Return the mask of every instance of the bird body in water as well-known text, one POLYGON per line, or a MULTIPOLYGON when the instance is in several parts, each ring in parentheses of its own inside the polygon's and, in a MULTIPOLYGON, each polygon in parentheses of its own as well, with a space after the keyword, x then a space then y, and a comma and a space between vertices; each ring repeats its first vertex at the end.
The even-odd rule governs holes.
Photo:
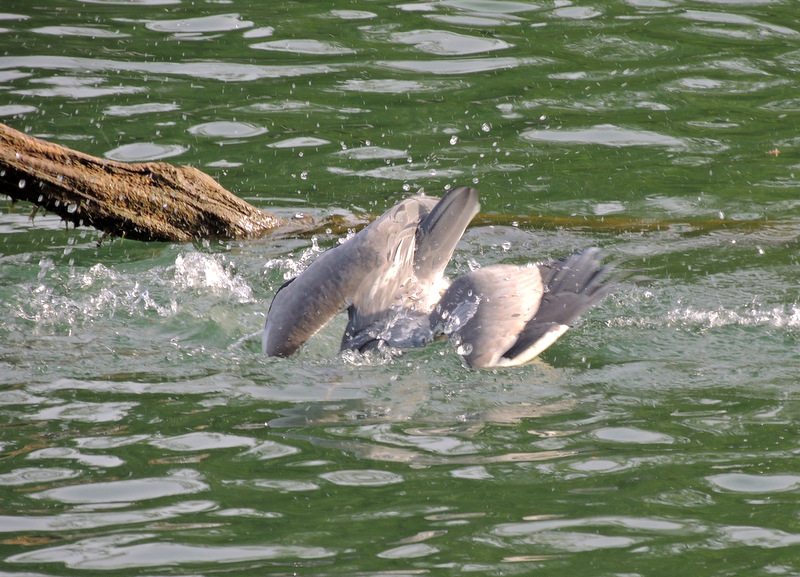
POLYGON ((469 272, 448 285, 443 273, 460 239, 479 207, 477 190, 470 187, 456 187, 440 198, 417 195, 401 201, 349 240, 322 253, 307 269, 278 289, 269 310, 263 336, 263 351, 270 356, 288 356, 296 352, 305 342, 341 311, 348 310, 348 321, 341 345, 342 350, 406 349, 424 346, 441 336, 447 336, 468 365, 475 367, 515 366, 529 362, 561 336, 573 320, 605 297, 609 293, 608 267, 601 264, 599 249, 587 249, 559 261, 524 266, 492 265, 469 272))

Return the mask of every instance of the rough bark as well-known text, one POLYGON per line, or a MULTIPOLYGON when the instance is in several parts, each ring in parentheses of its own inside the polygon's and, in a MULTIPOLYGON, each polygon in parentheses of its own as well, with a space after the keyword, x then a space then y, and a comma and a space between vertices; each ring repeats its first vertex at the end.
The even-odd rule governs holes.
POLYGON ((203 172, 188 166, 176 167, 167 163, 155 162, 130 164, 98 158, 43 140, 32 137, 0 123, 0 192, 16 200, 28 201, 76 225, 86 225, 115 236, 146 241, 189 241, 201 239, 222 239, 237 240, 263 237, 288 223, 239 199, 203 172))

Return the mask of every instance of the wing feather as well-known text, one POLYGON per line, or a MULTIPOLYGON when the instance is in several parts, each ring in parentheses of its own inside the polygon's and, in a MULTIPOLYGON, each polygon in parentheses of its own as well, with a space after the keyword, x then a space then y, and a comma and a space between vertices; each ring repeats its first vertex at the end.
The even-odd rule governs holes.
POLYGON ((515 343, 518 335, 538 310, 543 292, 540 271, 535 267, 520 267, 509 265, 496 265, 473 271, 457 279, 446 292, 433 314, 432 323, 456 342, 458 351, 469 365, 477 367, 491 367, 501 364, 501 355, 515 343))
POLYGON ((614 284, 606 281, 610 271, 610 267, 602 265, 600 249, 590 248, 559 261, 539 266, 545 279, 546 289, 539 309, 535 315, 525 326, 515 344, 503 354, 503 364, 508 365, 524 364, 544 350, 566 331, 575 319, 607 296, 614 284))

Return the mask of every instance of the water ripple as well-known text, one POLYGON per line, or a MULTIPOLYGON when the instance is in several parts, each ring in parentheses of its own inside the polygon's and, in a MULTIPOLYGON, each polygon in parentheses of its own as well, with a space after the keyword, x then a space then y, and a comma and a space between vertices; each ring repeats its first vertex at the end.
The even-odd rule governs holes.
POLYGON ((58 76, 38 79, 31 82, 51 85, 51 87, 43 88, 34 88, 11 91, 15 94, 26 96, 34 96, 48 98, 57 98, 61 97, 75 99, 96 98, 104 96, 142 93, 146 91, 145 87, 125 85, 106 85, 107 79, 96 77, 88 77, 74 78, 58 76))
MULTIPOLYGON (((173 76, 187 76, 200 79, 211 79, 226 82, 236 82, 251 81, 263 78, 284 78, 314 74, 322 74, 331 72, 335 69, 328 65, 315 64, 301 65, 260 65, 215 61, 155 62, 116 61, 98 58, 65 57, 53 56, 25 56, 23 57, 0 57, 0 69, 17 68, 26 68, 52 70, 68 70, 82 73, 102 71, 122 71, 173 76)), ((117 87, 121 89, 130 89, 137 93, 141 87, 117 87)), ((28 94, 27 90, 20 93, 28 94)))
POLYGON ((377 554, 378 557, 386 559, 411 559, 423 557, 434 554, 439 552, 439 549, 433 546, 423 543, 404 545, 390 549, 385 550, 377 554))
POLYGON ((388 36, 389 41, 402 44, 413 45, 416 49, 429 54, 453 56, 460 56, 506 49, 512 46, 501 39, 470 36, 439 30, 423 29, 406 32, 393 33, 388 36))
POLYGON ((254 446, 249 450, 243 453, 243 455, 247 455, 254 456, 260 460, 264 460, 281 458, 299 453, 301 450, 295 447, 272 441, 265 441, 254 446))
POLYGON ((646 444, 672 444, 674 441, 673 437, 663 434, 632 427, 606 427, 595 430, 594 434, 598 439, 623 443, 646 444))
POLYGON ((344 20, 363 20, 376 18, 378 15, 373 12, 358 10, 335 9, 330 12, 331 16, 344 20))
POLYGON ((268 129, 253 124, 240 122, 222 121, 215 121, 192 126, 187 129, 189 133, 208 137, 219 138, 248 138, 260 135, 266 133, 268 129))
POLYGON ((334 55, 353 54, 357 51, 334 42, 326 42, 310 39, 287 39, 264 42, 250 45, 253 49, 311 55, 334 55))
POLYGON ((336 553, 321 547, 308 547, 291 545, 236 546, 193 545, 160 541, 158 534, 138 533, 134 534, 121 534, 85 539, 66 545, 46 548, 11 556, 5 560, 10 563, 62 563, 69 568, 84 570, 115 570, 146 567, 171 566, 178 564, 221 563, 282 559, 290 560, 295 559, 305 560, 331 557, 336 553), (149 542, 133 545, 129 544, 147 539, 149 542))
POLYGON ((10 105, 0 105, 0 117, 13 117, 19 115, 23 115, 28 114, 37 110, 37 107, 30 105, 20 105, 12 104, 10 105))
POLYGON ((800 542, 800 534, 787 532, 779 530, 752 526, 729 526, 721 529, 717 538, 713 540, 725 547, 741 545, 771 549, 782 547, 797 546, 800 542))
MULTIPOLYGON (((772 24, 744 15, 725 12, 690 10, 686 10, 680 17, 699 22, 708 23, 716 23, 741 26, 754 27, 758 29, 759 34, 755 35, 748 35, 747 38, 752 40, 762 38, 766 38, 771 35, 775 35, 781 37, 797 37, 800 33, 793 29, 787 27, 772 24)), ((734 34, 734 32, 717 29, 708 29, 700 27, 698 31, 714 34, 734 34)))
POLYGON ((395 69, 428 74, 447 75, 459 75, 511 69, 526 65, 543 65, 549 62, 547 58, 517 57, 499 57, 497 58, 460 58, 433 60, 393 60, 376 62, 377 67, 389 67, 395 69))
POLYGON ((408 150, 404 150, 392 149, 374 146, 363 146, 356 148, 351 148, 337 152, 336 155, 358 160, 387 159, 393 159, 406 158, 409 154, 408 150))
POLYGON ((33 498, 52 500, 73 504, 106 504, 135 502, 179 495, 188 495, 208 490, 210 486, 198 479, 198 474, 190 469, 181 471, 173 471, 168 477, 156 477, 115 481, 99 482, 59 487, 31 494, 33 498))
POLYGON ((330 144, 330 141, 316 137, 307 136, 303 137, 295 137, 286 139, 268 144, 267 147, 271 148, 284 149, 304 148, 324 146, 330 144))
POLYGON ((128 34, 101 28, 85 26, 73 26, 61 25, 59 26, 47 26, 33 29, 30 31, 42 34, 60 36, 78 36, 94 38, 125 38, 131 36, 128 34))
POLYGON ((590 6, 566 6, 553 10, 552 14, 556 17, 573 20, 587 20, 596 18, 602 15, 602 11, 590 6))
POLYGON ((389 485, 403 482, 403 477, 397 474, 386 471, 362 469, 364 470, 343 470, 320 474, 320 477, 336 485, 345 486, 372 487, 389 485))
POLYGON ((715 487, 730 492, 751 494, 770 493, 792 491, 800 487, 800 476, 787 474, 769 475, 758 475, 738 473, 728 473, 724 474, 714 475, 705 478, 715 487))
POLYGON ((154 446, 173 451, 200 451, 238 447, 253 447, 256 443, 255 439, 235 435, 206 432, 195 432, 177 436, 151 439, 149 443, 154 446))
POLYGON ((567 552, 592 551, 613 548, 628 548, 651 539, 655 535, 661 535, 665 533, 681 533, 689 531, 698 531, 698 527, 691 527, 682 523, 654 518, 614 517, 590 517, 582 519, 565 519, 539 520, 520 523, 510 523, 498 525, 492 530, 493 534, 506 539, 516 548, 521 544, 538 546, 546 551, 567 552), (604 530, 609 529, 621 529, 631 531, 631 535, 603 534, 604 530), (586 531, 565 530, 586 527, 586 531))
POLYGON ((73 460, 81 464, 96 467, 101 467, 105 468, 122 466, 125 462, 123 459, 110 455, 94 455, 84 454, 74 449, 63 447, 51 447, 34 451, 28 454, 26 458, 31 460, 42 459, 62 459, 73 460))
POLYGON ((489 2, 485 0, 444 0, 443 2, 431 3, 432 9, 440 5, 451 7, 460 10, 475 13, 483 13, 499 15, 506 15, 524 13, 539 10, 541 6, 533 2, 519 2, 511 0, 493 0, 489 2))
POLYGON ((75 402, 42 409, 27 416, 32 420, 47 420, 76 421, 94 423, 122 421, 138 403, 132 402, 103 402, 99 403, 89 402, 75 402))
POLYGON ((107 159, 125 162, 143 162, 157 160, 161 160, 181 155, 188 151, 188 148, 177 144, 161 144, 150 142, 138 142, 140 143, 127 144, 108 151, 104 155, 107 159))
POLYGON ((351 79, 339 82, 337 86, 339 90, 347 92, 390 94, 421 93, 441 90, 447 88, 454 87, 443 82, 427 82, 412 80, 388 79, 373 79, 369 80, 351 79))
POLYGON ((43 484, 72 479, 80 475, 80 471, 72 469, 62 468, 34 467, 36 468, 19 468, 7 473, 0 474, 0 486, 20 486, 30 484, 43 484))
POLYGON ((212 501, 184 501, 176 504, 161 506, 156 508, 131 511, 87 511, 62 513, 53 515, 0 515, 0 532, 10 533, 35 532, 59 532, 94 529, 102 527, 130 525, 144 523, 153 523, 188 514, 210 511, 216 508, 217 504, 212 501))
POLYGON ((239 14, 216 14, 209 16, 190 18, 155 20, 146 21, 146 27, 151 30, 159 32, 182 33, 196 33, 221 32, 251 28, 254 24, 252 21, 242 20, 239 14))
POLYGON ((147 103, 130 105, 112 105, 107 107, 104 112, 106 115, 113 116, 127 117, 142 114, 150 114, 175 111, 180 109, 179 105, 175 103, 159 103, 151 102, 147 103))
POLYGON ((575 144, 594 144, 615 147, 642 146, 660 146, 681 149, 687 148, 687 144, 680 139, 648 130, 627 129, 608 124, 604 124, 584 129, 566 129, 562 130, 544 129, 533 129, 520 134, 521 138, 534 142, 545 142, 575 144))

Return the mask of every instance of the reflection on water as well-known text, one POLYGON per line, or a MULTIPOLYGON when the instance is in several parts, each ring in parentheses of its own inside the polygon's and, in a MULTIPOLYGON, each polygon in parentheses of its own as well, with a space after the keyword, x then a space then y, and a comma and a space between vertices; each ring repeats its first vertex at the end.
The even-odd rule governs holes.
POLYGON ((528 368, 468 371, 445 342, 398 356, 338 355, 343 318, 321 331, 295 359, 264 359, 259 336, 270 299, 279 286, 338 240, 337 235, 247 243, 145 244, 99 237, 5 203, 0 221, 0 544, 0 573, 13 576, 109 571, 126 575, 296 573, 312 575, 370 575, 438 573, 648 575, 690 566, 700 575, 794 575, 800 571, 796 507, 800 476, 797 466, 798 252, 797 72, 800 68, 800 26, 792 3, 637 0, 614 4, 535 3, 497 0, 381 3, 181 3, 174 0, 93 0, 3 7, 0 119, 14 127, 110 159, 132 162, 161 160, 197 166, 249 201, 287 216, 379 213, 407 194, 472 183, 482 192, 483 224, 468 230, 451 265, 452 277, 482 265, 562 257, 586 246, 601 246, 631 278, 528 368))

